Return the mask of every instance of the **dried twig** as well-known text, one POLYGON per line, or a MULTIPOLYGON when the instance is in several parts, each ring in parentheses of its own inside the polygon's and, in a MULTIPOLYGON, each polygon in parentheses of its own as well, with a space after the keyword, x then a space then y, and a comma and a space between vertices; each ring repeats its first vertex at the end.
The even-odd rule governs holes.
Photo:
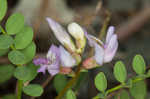
MULTIPOLYGON (((36 18, 34 24, 33 22, 34 33, 37 33, 41 23, 42 23, 43 20, 47 10, 48 6, 49 3, 47 3, 51 0, 42 0, 42 2, 39 12, 39 17, 36 18)), ((36 34, 35 37, 36 39, 36 34)))
POLYGON ((46 80, 42 85, 43 88, 45 88, 53 78, 53 76, 49 76, 46 80))
POLYGON ((142 8, 144 9, 136 15, 130 19, 125 23, 124 23, 119 26, 118 27, 116 31, 116 32, 118 35, 119 40, 122 42, 128 38, 136 32, 141 29, 142 26, 147 22, 148 22, 148 21, 150 18, 150 7, 144 7, 146 8, 142 8))

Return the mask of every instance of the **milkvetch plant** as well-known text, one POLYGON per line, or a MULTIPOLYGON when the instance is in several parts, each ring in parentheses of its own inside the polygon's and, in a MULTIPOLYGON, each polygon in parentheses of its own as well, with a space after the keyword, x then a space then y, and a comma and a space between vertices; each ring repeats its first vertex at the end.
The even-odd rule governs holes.
MULTIPOLYGON (((16 94, 11 93, 7 95, 3 95, 1 99, 23 99, 22 93, 35 98, 40 96, 44 93, 44 89, 49 81, 53 79, 53 85, 56 90, 57 94, 56 99, 77 99, 78 91, 80 87, 82 81, 85 77, 81 74, 88 74, 89 70, 94 68, 103 66, 103 64, 111 62, 115 56, 117 52, 118 46, 118 37, 115 33, 115 26, 109 26, 106 34, 106 38, 104 42, 103 41, 87 32, 84 28, 75 22, 70 23, 67 28, 67 30, 63 28, 60 24, 47 16, 46 20, 50 28, 54 34, 57 40, 61 43, 60 45, 52 44, 51 45, 46 55, 42 57, 38 57, 34 58, 36 53, 36 45, 33 40, 33 29, 25 24, 24 16, 19 13, 15 13, 8 17, 4 27, 0 25, 0 57, 6 56, 11 64, 0 64, 0 84, 4 83, 12 77, 14 77, 17 79, 16 86, 16 94), (32 81, 36 78, 39 73, 42 73, 43 78, 46 75, 47 71, 50 76, 42 85, 38 84, 33 84, 32 81), (94 49, 94 53, 90 57, 86 57, 84 52, 86 45, 94 49)), ((95 87, 97 88, 98 94, 92 99, 107 99, 113 92, 115 99, 128 99, 132 98, 137 99, 144 99, 146 96, 146 85, 144 81, 145 79, 150 77, 150 70, 146 71, 146 64, 143 57, 138 54, 133 58, 132 65, 133 71, 137 74, 131 77, 128 77, 128 73, 125 65, 122 61, 118 61, 114 64, 113 71, 113 75, 118 83, 120 84, 112 88, 108 88, 109 80, 103 71, 99 72, 96 76, 94 80, 95 87)), ((0 22, 2 21, 6 13, 7 9, 7 0, 0 0, 0 22)))

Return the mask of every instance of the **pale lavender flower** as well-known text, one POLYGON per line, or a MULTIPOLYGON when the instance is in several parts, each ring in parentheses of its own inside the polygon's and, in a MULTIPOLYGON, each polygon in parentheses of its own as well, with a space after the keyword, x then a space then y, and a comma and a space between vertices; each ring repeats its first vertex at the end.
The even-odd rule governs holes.
POLYGON ((61 44, 65 46, 65 47, 73 52, 75 52, 76 49, 74 44, 71 38, 64 28, 58 23, 50 18, 47 17, 46 20, 47 20, 50 27, 53 31, 55 36, 59 41, 61 43, 63 43, 61 44))
POLYGON ((48 71, 52 76, 57 74, 58 73, 59 73, 60 60, 60 56, 59 49, 57 46, 53 45, 52 44, 49 50, 46 58, 40 58, 36 59, 33 61, 35 65, 40 65, 40 69, 39 67, 38 72, 41 72, 45 73, 47 69, 48 71))
POLYGON ((76 52, 80 54, 83 52, 86 44, 86 39, 84 35, 84 31, 82 27, 78 24, 74 22, 70 23, 68 26, 68 34, 66 31, 61 25, 52 19, 50 18, 46 18, 46 21, 47 19, 49 25, 52 30, 53 30, 54 34, 58 40, 63 44, 61 45, 65 45, 63 46, 68 49, 68 50, 72 52, 76 52), (70 36, 68 35, 71 34, 71 35, 76 41, 76 47, 70 36))
POLYGON ((58 47, 54 45, 52 45, 49 50, 46 58, 40 58, 36 59, 33 61, 35 65, 40 65, 40 69, 39 67, 38 72, 43 72, 45 75, 45 73, 47 69, 49 73, 53 76, 60 72, 60 66, 65 67, 69 67, 69 68, 74 66, 76 65, 76 61, 71 55, 68 51, 64 50, 66 49, 61 46, 58 47))
POLYGON ((105 43, 104 43, 100 40, 93 36, 89 34, 88 35, 86 31, 85 30, 85 35, 89 42, 89 44, 92 48, 93 46, 95 50, 95 55, 93 57, 97 63, 97 64, 102 65, 103 63, 107 63, 111 61, 112 61, 112 60, 115 55, 118 48, 118 43, 117 36, 118 35, 114 34, 114 27, 112 26, 110 26, 107 32, 106 39, 105 43))
POLYGON ((60 62, 61 60, 61 65, 64 67, 72 67, 76 65, 76 61, 69 52, 65 50, 62 46, 59 46, 60 54, 60 60, 61 58, 60 62))

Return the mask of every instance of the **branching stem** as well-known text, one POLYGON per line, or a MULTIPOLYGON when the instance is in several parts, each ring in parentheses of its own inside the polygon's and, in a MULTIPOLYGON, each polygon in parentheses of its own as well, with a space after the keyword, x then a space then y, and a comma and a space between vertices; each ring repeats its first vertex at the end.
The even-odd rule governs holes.
MULTIPOLYGON (((17 99, 21 99, 22 93, 23 81, 22 80, 18 80, 17 83, 16 90, 17 88, 16 96, 17 94, 17 99)), ((3 34, 6 35, 7 35, 7 33, 2 27, 1 25, 0 28, 3 34)), ((11 50, 16 50, 16 48, 12 45, 10 46, 11 50)), ((18 66, 23 66, 21 65, 15 65, 18 66)))

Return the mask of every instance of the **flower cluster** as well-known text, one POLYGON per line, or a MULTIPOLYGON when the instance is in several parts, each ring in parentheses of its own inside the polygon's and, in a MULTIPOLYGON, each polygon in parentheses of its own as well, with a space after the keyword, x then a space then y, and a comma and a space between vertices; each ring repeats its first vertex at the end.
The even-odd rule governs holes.
POLYGON ((54 34, 59 41, 62 45, 61 44, 58 48, 56 45, 52 44, 47 54, 47 57, 45 58, 40 58, 36 59, 33 61, 35 65, 40 65, 40 67, 38 70, 38 72, 43 72, 44 74, 46 70, 53 76, 57 74, 58 73, 69 73, 71 72, 71 68, 75 66, 81 62, 81 56, 84 50, 86 43, 86 39, 88 40, 88 44, 95 49, 95 54, 91 57, 86 59, 83 63, 83 67, 87 69, 92 68, 97 65, 101 65, 104 63, 110 62, 113 58, 114 57, 118 47, 118 43, 117 36, 118 35, 114 34, 114 27, 109 27, 106 38, 106 42, 104 44, 102 41, 95 37, 87 33, 81 26, 74 22, 68 25, 68 34, 66 31, 61 25, 50 18, 47 18, 48 23, 51 29, 53 30, 54 34), (75 40, 75 44, 73 41, 71 37, 72 36, 75 40))

